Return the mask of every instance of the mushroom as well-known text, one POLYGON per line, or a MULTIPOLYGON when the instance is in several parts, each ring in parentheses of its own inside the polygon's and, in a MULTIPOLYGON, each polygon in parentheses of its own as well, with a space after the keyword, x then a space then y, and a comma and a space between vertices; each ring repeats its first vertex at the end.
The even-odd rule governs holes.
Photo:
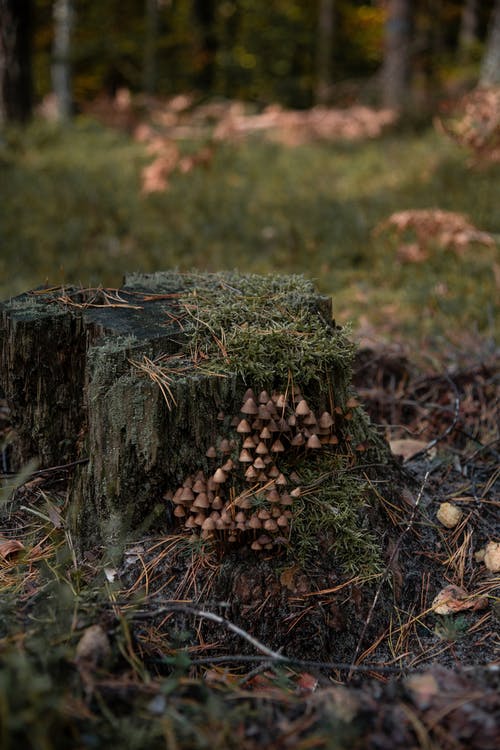
POLYGON ((245 496, 244 496, 237 499, 236 502, 239 508, 246 509, 248 509, 252 507, 252 503, 250 498, 245 496))
POLYGON ((243 524, 245 523, 247 519, 246 515, 243 511, 239 511, 236 515, 235 517, 235 521, 239 524, 243 524))
POLYGON ((298 402, 295 411, 296 416, 301 416, 303 417, 309 415, 311 410, 310 409, 305 399, 303 399, 298 402))
POLYGON ((333 445, 337 445, 339 442, 339 440, 337 436, 335 435, 333 435, 329 438, 328 443, 328 444, 333 445))
POLYGON ((171 491, 173 490, 167 490, 163 495, 163 499, 168 501, 172 501, 174 498, 174 493, 171 491))
POLYGON ((176 505, 175 509, 174 510, 174 516, 179 517, 183 517, 186 515, 186 511, 182 505, 176 505))
POLYGON ((293 505, 293 499, 289 493, 283 493, 281 496, 280 500, 280 504, 283 506, 289 506, 293 505))
POLYGON ((232 517, 230 512, 226 509, 221 512, 221 519, 224 523, 228 525, 232 522, 232 517))
POLYGON ((286 478, 283 473, 279 473, 279 474, 276 478, 276 484, 280 486, 286 486, 288 482, 287 482, 286 478))
POLYGON ((243 398, 243 402, 251 398, 255 400, 255 394, 252 388, 248 388, 246 392, 244 393, 243 398))
POLYGON ((225 413, 221 410, 217 413, 217 420, 219 421, 223 421, 225 417, 225 413))
POLYGON ((251 545, 251 549, 255 551, 261 551, 263 548, 261 544, 256 540, 254 540, 251 545))
POLYGON ((320 440, 317 435, 313 434, 311 434, 307 441, 306 446, 307 448, 312 449, 318 449, 322 447, 322 445, 320 440))
POLYGON ((267 426, 264 426, 259 435, 260 439, 262 440, 266 440, 272 438, 272 434, 270 430, 267 426))
POLYGON ((272 465, 267 468, 267 474, 269 478, 276 479, 280 474, 279 470, 275 464, 272 465))
POLYGON ((266 465, 261 457, 257 457, 253 463, 253 467, 260 470, 264 469, 266 465))
POLYGON ((250 425, 246 419, 241 419, 237 425, 236 430, 236 431, 241 434, 250 433, 251 429, 250 425))
POLYGON ((270 397, 267 391, 263 390, 259 395, 259 399, 258 399, 260 404, 267 404, 267 403, 270 399, 270 397))
POLYGON ((286 398, 284 394, 280 393, 277 397, 276 402, 276 407, 281 409, 285 409, 287 404, 286 398))
POLYGON ((267 519, 264 523, 264 529, 267 531, 273 532, 278 530, 278 526, 275 520, 273 519, 267 519))
POLYGON ((213 476, 214 481, 218 484, 224 483, 225 482, 227 478, 227 474, 226 473, 223 469, 219 467, 216 471, 213 476))
POLYGON ((216 524, 215 520, 210 517, 209 517, 207 518, 206 518, 201 527, 203 531, 212 531, 216 528, 216 524))
POLYGON ((179 497, 179 498, 183 503, 193 501, 195 496, 191 488, 186 486, 185 486, 182 491, 179 497))
POLYGON ((270 515, 269 511, 264 508, 261 508, 258 512, 257 514, 258 518, 262 520, 266 520, 270 519, 271 515, 270 515))
POLYGON ((290 493, 291 497, 296 498, 300 497, 301 495, 301 488, 299 487, 295 487, 290 493))
POLYGON ((288 417, 287 422, 290 428, 291 427, 295 427, 297 423, 297 419, 295 415, 293 414, 288 417))
POLYGON ((321 415, 318 423, 320 428, 323 429, 329 429, 334 423, 334 421, 330 413, 326 411, 324 411, 321 415))
POLYGON ((288 520, 285 515, 280 515, 277 519, 277 525, 282 528, 286 528, 288 525, 288 520))
POLYGON ((272 415, 272 413, 269 409, 266 404, 261 404, 258 408, 258 413, 259 419, 264 420, 266 421, 271 419, 272 415))
POLYGON ((209 503, 207 495, 205 492, 200 492, 202 493, 199 493, 194 502, 192 506, 194 508, 206 508, 210 507, 210 503, 209 503))
POLYGON ((194 518, 195 524, 199 526, 202 526, 206 518, 205 514, 201 512, 199 512, 194 518))
POLYGON ((245 477, 248 481, 252 481, 256 479, 258 475, 258 471, 252 466, 249 466, 247 470, 245 472, 245 477))
POLYGON ((222 470, 226 472, 230 472, 234 467, 235 465, 233 461, 229 458, 222 466, 222 470))
POLYGON ((241 413, 248 415, 254 415, 258 413, 258 408, 255 402, 254 398, 250 397, 245 400, 240 409, 241 413))
POLYGON ((215 481, 213 477, 210 477, 207 481, 207 491, 212 492, 216 492, 218 489, 218 485, 215 481))
POLYGON ((185 527, 189 529, 191 529, 197 526, 197 524, 195 520, 195 517, 191 516, 189 516, 185 522, 185 527))
POLYGON ((205 454, 208 458, 212 459, 217 457, 217 452, 215 448, 215 446, 211 445, 207 450, 205 454))
POLYGON ((264 442, 260 441, 255 450, 257 454, 262 455, 262 456, 267 454, 268 450, 264 442))
POLYGON ((280 439, 278 438, 279 439, 275 440, 270 449, 272 453, 284 452, 285 449, 280 439))
POLYGON ((264 546, 268 544, 272 543, 272 538, 265 534, 261 534, 257 539, 257 541, 260 545, 264 546))
POLYGON ((248 524, 249 528, 254 529, 261 529, 262 525, 261 521, 256 514, 253 514, 250 518, 248 522, 248 524))
POLYGON ((251 455, 248 450, 244 449, 240 452, 239 458, 239 462, 242 463, 252 463, 254 459, 251 455))
POLYGON ((227 438, 223 438, 220 443, 219 447, 221 452, 224 453, 230 453, 231 451, 231 446, 230 442, 227 438))
POLYGON ((206 481, 205 481, 201 479, 197 479, 193 485, 192 490, 197 493, 204 492, 207 488, 206 481))
POLYGON ((304 437, 301 432, 300 432, 295 435, 291 441, 291 446, 296 447, 303 445, 305 441, 304 437))
POLYGON ((251 436, 247 436, 244 441, 242 447, 245 449, 252 449, 252 451, 255 447, 255 444, 253 439, 251 436))
POLYGON ((270 489, 266 494, 267 500, 271 503, 278 503, 280 500, 280 496, 277 490, 275 489, 270 489))

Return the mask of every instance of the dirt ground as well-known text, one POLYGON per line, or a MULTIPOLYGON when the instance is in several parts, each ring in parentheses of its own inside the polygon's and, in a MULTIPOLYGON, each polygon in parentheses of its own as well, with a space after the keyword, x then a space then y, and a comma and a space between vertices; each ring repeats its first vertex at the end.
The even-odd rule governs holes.
MULTIPOLYGON (((279 566, 248 551, 224 556, 177 533, 145 536, 110 556, 103 568, 102 550, 93 550, 77 565, 65 529, 65 489, 71 468, 36 473, 17 489, 7 506, 0 550, 4 618, 0 634, 0 724, 6 747, 95 747, 142 746, 177 748, 199 747, 280 748, 495 748, 500 734, 499 660, 499 568, 480 551, 499 539, 498 357, 487 343, 464 356, 452 349, 430 358, 398 346, 364 344, 357 355, 355 386, 372 420, 390 442, 408 483, 397 503, 385 502, 384 511, 393 530, 388 542, 384 571, 372 582, 355 575, 348 581, 318 563, 317 569, 279 566), (28 680, 47 678, 45 699, 18 684, 23 668, 28 680), (451 503, 453 525, 446 526, 436 515, 444 503, 451 503), (438 612, 436 598, 444 590, 444 614, 438 612), (46 733, 51 744, 40 744, 46 733), (39 654, 49 646, 50 657, 39 654)), ((2 408, 3 430, 8 430, 8 411, 2 408)))

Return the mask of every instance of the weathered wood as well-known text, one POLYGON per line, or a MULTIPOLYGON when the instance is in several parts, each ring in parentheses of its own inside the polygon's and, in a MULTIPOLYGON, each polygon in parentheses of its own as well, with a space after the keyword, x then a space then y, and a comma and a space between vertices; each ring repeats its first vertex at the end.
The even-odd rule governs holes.
MULTIPOLYGON (((88 458, 88 463, 76 471, 71 488, 73 521, 81 548, 103 539, 119 538, 126 528, 137 528, 156 508, 166 521, 168 506, 162 498, 166 490, 174 491, 188 476, 200 471, 209 476, 215 463, 205 455, 208 447, 226 436, 232 437, 236 458, 240 448, 232 419, 239 413, 243 393, 249 385, 259 385, 238 371, 211 373, 196 367, 188 356, 193 325, 178 300, 190 293, 195 300, 197 286, 234 291, 235 304, 246 295, 255 295, 255 283, 235 276, 186 277, 176 273, 129 276, 120 291, 60 289, 27 293, 2 304, 0 334, 0 383, 10 404, 15 434, 12 459, 16 469, 34 457, 45 467, 88 458), (139 363, 178 354, 169 385, 172 403, 168 405, 157 383, 135 365, 139 363)), ((285 289, 283 298, 291 310, 306 311, 311 320, 322 319, 328 329, 331 314, 330 300, 308 288, 306 295, 285 277, 260 281, 263 298, 285 289)), ((360 410, 342 429, 348 451, 375 438, 360 410)), ((351 377, 350 367, 332 360, 328 377, 335 393, 335 403, 345 407, 351 377)), ((303 384, 320 413, 332 396, 319 380, 303 384)), ((287 388, 291 383, 277 381, 270 361, 268 380, 262 386, 287 388)), ((333 324, 330 336, 337 335, 333 324)))

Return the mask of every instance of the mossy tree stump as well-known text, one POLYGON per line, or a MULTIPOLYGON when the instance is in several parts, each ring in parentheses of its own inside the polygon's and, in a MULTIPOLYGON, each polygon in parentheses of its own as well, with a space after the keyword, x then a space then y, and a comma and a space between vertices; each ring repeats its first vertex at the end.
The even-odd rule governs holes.
MULTIPOLYGON (((128 276, 120 290, 53 289, 30 292, 1 304, 0 383, 11 406, 15 437, 11 456, 17 469, 35 457, 44 468, 79 461, 70 487, 73 535, 80 551, 99 543, 109 546, 131 536, 153 519, 158 530, 168 528, 202 536, 248 572, 248 555, 279 557, 296 559, 302 566, 313 555, 325 558, 322 565, 367 578, 382 566, 386 519, 361 480, 368 464, 388 465, 388 453, 351 392, 352 345, 332 319, 330 302, 301 277, 263 277, 234 274, 160 274, 128 276)), ((221 583, 219 596, 231 595, 221 583)))

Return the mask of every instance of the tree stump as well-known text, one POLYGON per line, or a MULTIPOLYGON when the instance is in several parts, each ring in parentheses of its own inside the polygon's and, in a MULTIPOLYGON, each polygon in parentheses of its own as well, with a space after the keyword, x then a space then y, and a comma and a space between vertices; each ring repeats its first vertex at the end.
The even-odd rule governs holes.
MULTIPOLYGON (((301 277, 261 277, 252 275, 159 273, 127 276, 121 290, 61 288, 31 291, 0 305, 0 383, 10 404, 15 435, 11 458, 16 469, 36 457, 41 467, 76 463, 70 487, 72 533, 78 549, 124 543, 149 524, 157 531, 171 530, 214 545, 233 571, 220 577, 216 589, 220 597, 245 601, 255 566, 276 572, 286 559, 310 570, 320 565, 323 585, 352 577, 364 582, 381 570, 388 522, 365 480, 373 463, 390 473, 390 457, 351 390, 353 346, 332 319, 330 302, 301 277)), ((358 621, 367 609, 359 604, 358 621)))

